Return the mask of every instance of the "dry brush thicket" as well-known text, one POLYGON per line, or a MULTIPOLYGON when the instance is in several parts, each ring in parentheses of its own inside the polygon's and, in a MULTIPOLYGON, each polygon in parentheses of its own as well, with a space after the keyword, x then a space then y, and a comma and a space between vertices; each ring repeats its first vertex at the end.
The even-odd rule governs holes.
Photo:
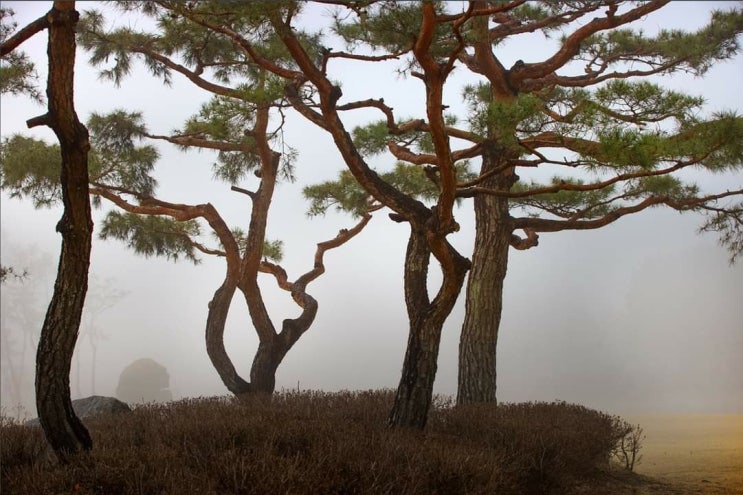
POLYGON ((455 407, 447 400, 436 401, 426 432, 385 428, 384 421, 394 396, 393 391, 369 392, 281 392, 272 397, 190 399, 168 404, 147 404, 126 415, 88 420, 88 425, 97 448, 74 458, 67 467, 48 462, 42 431, 4 419, 0 428, 1 480, 3 493, 43 494, 53 493, 110 494, 147 493, 335 494, 372 493, 438 494, 477 493, 519 494, 528 493, 586 493, 586 485, 600 492, 610 470, 611 453, 624 433, 621 418, 562 402, 455 407))

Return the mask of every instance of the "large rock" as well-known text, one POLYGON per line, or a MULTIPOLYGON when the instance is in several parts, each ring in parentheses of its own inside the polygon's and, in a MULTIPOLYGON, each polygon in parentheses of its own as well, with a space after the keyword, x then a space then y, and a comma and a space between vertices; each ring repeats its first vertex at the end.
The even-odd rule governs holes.
POLYGON ((116 397, 130 404, 136 404, 153 402, 160 403, 172 401, 172 394, 169 388, 169 375, 165 367, 151 359, 145 358, 133 362, 122 371, 116 391, 116 397))
MULTIPOLYGON (((131 408, 125 403, 113 397, 97 396, 92 396, 87 398, 77 399, 72 401, 72 405, 76 415, 81 419, 106 415, 111 415, 131 412, 131 408)), ((24 423, 30 426, 36 426, 40 425, 38 417, 24 423)))
POLYGON ((113 397, 97 396, 93 396, 85 398, 79 399, 72 401, 73 408, 77 416, 81 418, 93 417, 103 415, 110 415, 131 412, 131 408, 125 403, 113 397))

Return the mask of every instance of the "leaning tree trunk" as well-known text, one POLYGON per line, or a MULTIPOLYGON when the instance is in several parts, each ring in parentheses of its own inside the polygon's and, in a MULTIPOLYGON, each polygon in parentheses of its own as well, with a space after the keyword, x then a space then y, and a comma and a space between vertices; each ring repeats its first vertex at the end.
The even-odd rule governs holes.
MULTIPOLYGON (((478 195, 474 200, 476 227, 472 264, 468 280, 466 298, 466 312, 460 338, 457 404, 496 402, 496 348, 502 309, 503 284, 506 275, 511 232, 508 199, 491 195, 478 195)), ((491 146, 484 150, 481 176, 502 165, 504 156, 491 146)), ((483 188, 508 190, 514 182, 513 175, 498 174, 485 180, 482 184, 483 188)))
POLYGON ((276 373, 278 368, 286 355, 303 334, 310 328, 316 316, 318 308, 317 301, 305 291, 304 284, 296 283, 292 294, 293 298, 303 309, 299 317, 292 319, 284 319, 281 332, 277 334, 266 330, 259 332, 260 342, 252 364, 250 373, 252 392, 271 395, 275 391, 276 373))
POLYGON ((82 449, 92 449, 92 441, 87 429, 74 413, 70 398, 70 368, 79 328, 87 288, 93 226, 88 191, 88 161, 89 142, 87 129, 79 122, 74 108, 73 89, 75 50, 75 26, 79 16, 72 1, 56 1, 48 15, 49 41, 48 45, 49 71, 47 90, 48 102, 48 114, 29 121, 29 126, 45 124, 53 129, 59 141, 62 157, 61 184, 64 213, 56 228, 62 234, 62 245, 57 277, 52 298, 42 328, 36 359, 36 402, 41 425, 48 441, 60 460, 64 462, 68 456, 82 449))
POLYGON ((251 384, 245 381, 237 372, 225 349, 224 340, 224 333, 227 317, 233 296, 237 286, 237 281, 230 278, 229 273, 223 284, 215 293, 209 304, 205 336, 207 353, 214 367, 218 373, 222 381, 229 391, 237 396, 251 392, 251 384))
POLYGON ((432 399, 442 327, 447 317, 453 308, 462 286, 469 262, 453 251, 455 262, 452 273, 446 274, 442 287, 434 301, 430 303, 427 291, 428 267, 431 253, 424 233, 412 230, 409 240, 405 264, 405 297, 410 323, 410 330, 401 378, 396 394, 394 405, 388 419, 388 426, 424 429, 432 399))
POLYGON ((300 337, 311 325, 317 313, 317 302, 302 290, 295 293, 295 299, 302 299, 303 311, 299 318, 284 320, 282 332, 278 334, 265 325, 259 329, 259 345, 251 367, 250 382, 245 381, 237 372, 232 361, 227 354, 224 344, 224 332, 229 306, 236 289, 236 283, 228 277, 209 303, 209 309, 206 328, 206 340, 207 352, 213 365, 228 390, 237 396, 256 393, 263 394, 271 394, 275 391, 276 371, 286 355, 300 337))

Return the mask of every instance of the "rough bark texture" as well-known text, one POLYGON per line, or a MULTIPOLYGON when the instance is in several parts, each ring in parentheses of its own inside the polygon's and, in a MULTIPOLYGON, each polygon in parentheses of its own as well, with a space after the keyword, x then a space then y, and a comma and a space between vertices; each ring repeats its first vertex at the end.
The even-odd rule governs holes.
POLYGON ((90 148, 87 129, 79 122, 74 108, 73 89, 75 50, 75 27, 78 17, 74 2, 57 1, 47 16, 49 23, 49 76, 47 89, 48 101, 48 114, 29 121, 29 126, 45 124, 53 129, 59 141, 62 155, 61 184, 64 212, 56 228, 62 234, 62 247, 54 291, 42 328, 36 359, 36 402, 41 425, 48 441, 60 460, 64 462, 68 456, 82 449, 92 449, 92 441, 87 429, 75 414, 71 403, 69 374, 87 288, 93 225, 89 200, 87 156, 90 148))
MULTIPOLYGON (((506 275, 511 232, 508 199, 489 195, 477 195, 474 200, 476 230, 471 271, 468 278, 465 317, 460 338, 457 404, 496 402, 496 348, 502 309, 503 283, 506 275)), ((503 165, 504 154, 491 145, 484 148, 481 176, 503 165)), ((489 178, 483 183, 483 187, 508 190, 513 183, 513 175, 506 176, 502 173, 489 178)))
POLYGON ((249 382, 242 378, 237 371, 225 348, 224 341, 224 333, 227 316, 231 301, 236 289, 236 285, 228 280, 218 289, 209 305, 209 311, 206 329, 206 344, 208 356, 219 375, 223 383, 231 393, 237 396, 253 393, 263 393, 272 394, 275 388, 275 378, 276 370, 291 346, 287 347, 282 345, 278 336, 264 335, 260 340, 251 369, 249 382))
POLYGON ((287 350, 275 339, 269 342, 260 342, 254 358, 250 373, 252 387, 254 392, 270 394, 274 392, 276 370, 283 359, 287 350))
POLYGON ((453 271, 446 273, 441 289, 433 302, 429 301, 427 286, 428 269, 431 253, 425 231, 417 231, 412 228, 406 253, 405 270, 405 297, 410 323, 409 335, 400 383, 397 390, 394 404, 388 420, 388 426, 423 429, 426 424, 428 413, 431 403, 436 372, 441 332, 444 322, 451 311, 461 290, 470 262, 451 249, 455 261, 453 271))
POLYGON ((228 277, 223 284, 215 293, 213 298, 209 304, 205 336, 207 353, 214 367, 217 371, 223 383, 230 392, 237 396, 251 391, 250 383, 246 382, 237 372, 226 350, 224 343, 224 332, 230 305, 238 283, 228 277))

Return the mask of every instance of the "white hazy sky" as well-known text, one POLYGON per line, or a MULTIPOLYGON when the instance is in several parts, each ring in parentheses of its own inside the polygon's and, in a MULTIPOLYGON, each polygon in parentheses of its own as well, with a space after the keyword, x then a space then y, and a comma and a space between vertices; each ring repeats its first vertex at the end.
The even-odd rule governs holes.
MULTIPOLYGON (((743 266, 732 266, 714 234, 696 235, 702 217, 656 209, 596 231, 542 234, 539 247, 511 254, 504 296, 505 304, 498 350, 499 399, 504 401, 565 400, 616 413, 665 412, 743 412, 743 266)), ((121 369, 138 358, 151 357, 169 369, 174 397, 226 394, 206 355, 203 338, 207 304, 224 277, 224 261, 204 257, 201 265, 137 257, 120 242, 94 240, 91 270, 93 283, 127 294, 96 317, 98 333, 94 369, 91 341, 81 338, 73 365, 72 395, 113 395, 121 369)), ((308 288, 321 304, 316 322, 285 358, 277 374, 277 387, 337 390, 396 387, 408 332, 402 289, 402 265, 408 228, 391 222, 381 211, 361 235, 326 256, 327 273, 308 288)), ((22 357, 20 336, 24 328, 36 337, 51 292, 61 239, 53 230, 62 210, 34 210, 31 202, 11 199, 3 192, 0 213, 2 263, 30 269, 30 279, 22 284, 13 282, 2 288, 4 340, 1 404, 8 409, 16 399, 10 383, 10 364, 23 367, 26 379, 21 400, 33 412, 33 350, 22 357), (33 309, 22 325, 14 315, 20 297, 33 309)), ((311 268, 315 243, 333 237, 339 229, 352 225, 351 218, 335 214, 308 220, 301 186, 334 177, 344 166, 327 135, 294 116, 288 120, 287 142, 299 150, 296 183, 279 186, 270 215, 269 237, 284 240, 285 267, 292 279, 311 268)), ((173 87, 165 87, 140 68, 117 89, 87 66, 87 53, 79 51, 76 75, 76 105, 81 119, 117 108, 142 111, 151 131, 162 134, 181 125, 209 96, 175 74, 173 87)), ((246 227, 250 213, 247 198, 229 191, 229 185, 211 181, 211 153, 183 153, 161 143, 158 197, 173 202, 212 202, 232 225, 246 227)), ((343 82, 345 101, 380 96, 402 116, 419 116, 424 110, 420 81, 395 77, 393 64, 366 69, 357 64, 332 66, 333 77, 343 82)), ((743 55, 711 70, 705 79, 677 76, 663 81, 668 86, 706 97, 708 110, 742 109, 743 55)), ((258 342, 240 295, 233 303, 226 334, 227 348, 240 372, 246 377, 258 342)), ((731 7, 730 2, 677 2, 641 21, 649 34, 664 26, 693 29, 706 22, 710 9, 731 7)), ((464 293, 444 328, 435 392, 455 394, 458 338, 464 307, 464 293)), ((54 141, 47 129, 26 130, 24 121, 45 111, 25 97, 2 96, 0 132, 4 137, 20 132, 54 141)), ((528 38, 508 43, 497 52, 507 66, 518 60, 537 61, 550 51, 542 39, 528 38)), ((298 307, 266 276, 264 292, 275 322, 298 313, 298 307)), ((451 241, 466 255, 471 252, 473 233, 471 205, 466 203, 456 215, 463 228, 451 241)), ((49 10, 52 2, 1 2, 14 10, 20 27, 49 10)), ((38 64, 42 90, 45 83, 46 33, 21 46, 38 64)), ((712 191, 741 186, 741 173, 699 178, 699 184, 712 191)), ((461 112, 460 89, 468 74, 455 73, 445 102, 461 112)), ((349 126, 380 118, 373 112, 349 116, 349 126)), ((308 12, 307 22, 322 22, 323 7, 308 12)), ((140 18, 118 19, 135 27, 148 25, 140 18)), ((380 169, 392 165, 390 156, 373 160, 380 169)), ((101 8, 94 2, 79 2, 78 9, 101 8)), ((241 182, 242 187, 255 187, 255 179, 241 182)), ((108 205, 93 214, 98 222, 108 205)))

